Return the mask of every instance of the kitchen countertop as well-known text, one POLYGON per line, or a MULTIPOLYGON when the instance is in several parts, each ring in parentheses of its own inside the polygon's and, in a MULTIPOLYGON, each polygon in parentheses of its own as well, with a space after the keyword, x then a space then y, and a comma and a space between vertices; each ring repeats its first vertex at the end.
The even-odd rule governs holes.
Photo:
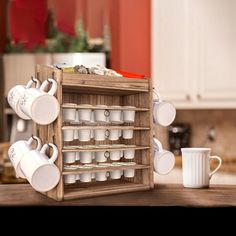
POLYGON ((147 191, 129 193, 112 195, 93 198, 82 199, 60 202, 54 201, 35 191, 32 188, 29 184, 13 184, 11 185, 0 185, 0 206, 21 206, 32 205, 59 206, 174 206, 197 207, 217 207, 236 206, 236 186, 232 185, 213 185, 208 189, 193 189, 185 188, 180 184, 157 184, 153 190, 147 191))

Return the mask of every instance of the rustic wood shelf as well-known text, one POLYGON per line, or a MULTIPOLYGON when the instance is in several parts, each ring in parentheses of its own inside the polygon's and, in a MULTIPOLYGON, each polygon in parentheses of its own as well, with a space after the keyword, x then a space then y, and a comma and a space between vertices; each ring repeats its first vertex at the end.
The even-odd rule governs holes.
POLYGON ((62 72, 62 85, 63 89, 75 90, 75 89, 81 93, 88 93, 86 94, 92 93, 97 94, 95 93, 115 94, 113 93, 120 95, 124 94, 124 95, 142 92, 149 92, 149 79, 137 79, 121 77, 116 77, 96 75, 83 74, 73 73, 68 73, 62 72))
POLYGON ((80 125, 76 126, 64 126, 63 125, 62 130, 71 130, 71 129, 76 130, 87 129, 85 130, 89 129, 92 130, 103 129, 107 129, 111 130, 114 129, 118 130, 116 129, 123 130, 150 130, 150 128, 148 127, 141 127, 125 126, 112 126, 108 124, 109 125, 105 125, 101 126, 100 125, 96 126, 97 125, 91 126, 78 126, 80 125))
POLYGON ((70 146, 64 147, 62 150, 62 152, 83 152, 94 151, 92 152, 101 151, 108 151, 125 150, 131 150, 129 149, 136 150, 143 150, 148 149, 151 147, 149 146, 137 146, 129 145, 118 147, 117 146, 111 147, 102 147, 104 146, 99 147, 95 145, 94 144, 94 148, 93 146, 92 148, 90 144, 88 148, 86 148, 86 144, 83 148, 70 148, 70 146))
POLYGON ((59 150, 58 158, 55 163, 61 173, 61 177, 57 186, 53 189, 43 194, 58 201, 95 196, 152 189, 154 187, 153 174, 153 119, 152 108, 153 104, 152 91, 152 83, 151 79, 139 79, 92 75, 85 75, 77 73, 66 73, 61 70, 45 65, 37 65, 36 76, 42 82, 47 79, 52 78, 56 80, 58 87, 55 97, 57 98, 61 109, 58 117, 52 124, 46 125, 37 125, 37 136, 41 138, 43 143, 53 142, 59 150), (133 110, 137 111, 134 122, 129 124, 122 125, 112 124, 92 124, 72 125, 63 121, 63 108, 72 108, 65 103, 73 103, 78 105, 72 107, 77 109, 90 108, 95 109, 101 109, 94 106, 102 104, 107 106, 105 110, 117 109, 109 106, 121 106, 120 110, 129 110, 131 109, 124 106, 133 106, 133 110), (64 169, 64 160, 63 153, 70 152, 82 152, 89 151, 93 152, 111 150, 128 150, 131 149, 138 150, 132 161, 137 165, 117 166, 111 166, 103 168, 67 170, 64 169), (134 130, 132 139, 125 139, 121 138, 115 141, 110 140, 98 141, 92 139, 87 142, 82 142, 76 139, 70 142, 63 141, 63 130, 72 129, 78 130, 83 129, 105 129, 134 130), (122 169, 136 169, 134 178, 127 178, 122 176, 120 180, 114 181, 109 179, 102 183, 98 181, 93 181, 89 183, 83 183, 80 181, 75 184, 65 184, 63 176, 76 173, 109 171, 122 169), (93 105, 87 107, 79 105, 82 104, 88 104, 93 105), (114 146, 121 143, 123 146, 114 146))
POLYGON ((66 189, 65 188, 64 198, 65 200, 69 200, 77 198, 82 198, 91 197, 95 195, 97 196, 111 194, 116 194, 128 192, 140 191, 149 190, 150 186, 147 184, 142 184, 129 182, 119 181, 120 182, 111 183, 107 184, 106 182, 98 184, 98 186, 93 186, 85 185, 85 187, 74 187, 66 189))
POLYGON ((81 105, 68 105, 62 104, 61 107, 67 109, 72 109, 70 108, 79 109, 83 109, 100 110, 120 110, 124 111, 127 110, 138 111, 143 112, 148 111, 151 109, 145 108, 130 108, 122 107, 118 108, 110 107, 109 106, 104 108, 104 107, 89 106, 81 105))
POLYGON ((73 170, 63 170, 62 174, 65 175, 73 174, 88 173, 105 172, 103 171, 109 172, 107 171, 120 170, 137 169, 146 169, 151 167, 147 165, 143 165, 137 164, 135 165, 126 165, 118 166, 100 167, 96 167, 89 169, 78 169, 80 168, 73 170))

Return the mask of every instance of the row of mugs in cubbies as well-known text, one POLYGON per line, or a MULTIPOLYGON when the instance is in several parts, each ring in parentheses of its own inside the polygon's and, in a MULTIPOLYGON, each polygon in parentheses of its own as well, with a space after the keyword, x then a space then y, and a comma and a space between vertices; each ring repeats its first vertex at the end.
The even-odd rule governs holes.
POLYGON ((80 127, 80 129, 76 129, 76 127, 66 127, 66 125, 63 129, 63 140, 69 142, 69 141, 78 140, 84 142, 91 141, 89 140, 93 139, 97 141, 103 141, 107 139, 111 141, 114 141, 119 140, 120 136, 124 139, 132 139, 133 137, 133 128, 135 127, 129 126, 128 127, 130 128, 122 130, 118 127, 112 127, 114 128, 108 127, 100 127, 94 126, 96 127, 91 128, 84 126, 80 127))
POLYGON ((123 157, 126 159, 130 160, 134 158, 135 156, 135 148, 134 150, 135 145, 129 145, 129 149, 122 150, 122 147, 128 147, 128 145, 112 144, 114 145, 102 145, 107 147, 107 148, 111 147, 115 149, 113 150, 104 150, 100 151, 98 150, 94 152, 90 151, 79 151, 81 152, 73 151, 63 152, 63 157, 64 163, 73 163, 77 161, 81 161, 79 162, 85 164, 91 163, 94 159, 97 162, 107 162, 108 158, 112 161, 117 161, 121 159, 123 157))
POLYGON ((74 103, 65 103, 62 105, 63 109, 63 119, 65 122, 69 122, 72 124, 86 124, 93 125, 100 124, 110 124, 108 123, 114 124, 133 123, 135 119, 135 111, 136 107, 132 106, 116 106, 98 105, 82 104, 78 105, 74 103))
POLYGON ((79 170, 86 171, 85 173, 81 173, 69 174, 64 175, 64 183, 67 184, 73 184, 77 182, 75 181, 86 182, 90 182, 94 179, 96 181, 107 181, 109 177, 110 180, 119 179, 123 176, 127 178, 133 178, 135 175, 135 170, 134 168, 130 168, 122 170, 123 169, 105 170, 105 169, 109 167, 135 166, 137 164, 134 162, 114 162, 112 163, 88 164, 82 165, 64 165, 64 170, 70 171, 79 170), (86 172, 90 170, 94 170, 94 172, 86 172), (96 173, 96 168, 100 170, 98 171, 96 173), (100 169, 104 168, 104 172, 100 169))

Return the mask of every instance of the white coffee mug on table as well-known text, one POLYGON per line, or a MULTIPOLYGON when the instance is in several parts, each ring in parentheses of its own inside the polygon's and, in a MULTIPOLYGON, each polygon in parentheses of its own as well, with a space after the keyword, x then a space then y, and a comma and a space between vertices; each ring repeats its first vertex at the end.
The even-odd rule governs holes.
POLYGON ((210 156, 211 150, 210 148, 181 148, 182 156, 182 163, 183 179, 183 183, 184 187, 193 188, 208 188, 210 183, 210 180, 214 174, 218 171, 222 163, 222 161, 220 157, 216 156, 210 156), (216 159, 219 163, 217 167, 216 167, 214 171, 210 172, 210 160, 213 160, 211 159, 216 159))
POLYGON ((154 93, 157 97, 157 99, 154 99, 153 102, 153 120, 155 123, 165 127, 170 125, 174 120, 176 115, 176 110, 173 104, 169 102, 165 101, 162 100, 160 94, 155 90, 153 90, 154 93))
POLYGON ((155 138, 153 139, 154 143, 154 171, 159 174, 162 175, 168 174, 173 168, 175 164, 175 157, 173 153, 167 150, 164 150, 161 143, 158 139, 155 138))
POLYGON ((12 88, 8 93, 7 100, 8 98, 8 102, 11 107, 16 113, 19 117, 26 120, 30 120, 31 118, 23 112, 20 108, 20 99, 24 94, 26 90, 26 89, 31 88, 34 83, 36 84, 35 87, 37 90, 40 86, 40 82, 38 79, 34 78, 32 78, 27 84, 26 86, 21 85, 17 85, 12 88))
POLYGON ((28 141, 24 140, 22 140, 18 141, 11 145, 8 151, 8 155, 11 162, 14 168, 16 173, 16 177, 26 178, 22 171, 21 170, 20 166, 20 162, 23 156, 30 151, 33 150, 32 145, 33 141, 35 141, 37 142, 37 146, 35 150, 40 150, 42 146, 41 141, 37 136, 32 136, 28 141))
POLYGON ((40 151, 34 150, 29 151, 29 152, 24 155, 21 160, 20 165, 22 171, 33 188, 37 191, 42 192, 46 192, 54 188, 58 183, 60 179, 60 172, 56 165, 54 163, 56 160, 58 156, 58 151, 57 147, 53 144, 49 143, 44 145, 40 151), (46 154, 47 149, 52 147, 53 151, 52 155, 50 159, 49 158, 46 154))
POLYGON ((43 82, 39 89, 37 88, 30 88, 26 89, 23 96, 21 97, 20 102, 20 109, 35 122, 38 124, 45 125, 52 123, 58 116, 60 109, 60 107, 58 101, 54 96, 57 90, 57 82, 53 79, 49 78, 43 82), (52 85, 49 91, 47 92, 44 91, 49 84, 51 84, 52 85))

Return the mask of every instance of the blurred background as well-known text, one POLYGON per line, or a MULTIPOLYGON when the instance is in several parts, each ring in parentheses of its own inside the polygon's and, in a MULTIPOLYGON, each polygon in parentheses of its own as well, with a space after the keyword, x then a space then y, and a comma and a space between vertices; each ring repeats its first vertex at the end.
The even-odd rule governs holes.
POLYGON ((236 146, 235 142, 236 118, 236 6, 235 0, 93 0, 0 0, 0 7, 0 143, 0 183, 22 183, 22 179, 16 179, 12 168, 6 155, 9 145, 17 140, 27 138, 32 134, 34 128, 31 122, 19 119, 9 107, 6 101, 6 96, 10 88, 17 84, 25 84, 34 73, 36 64, 53 64, 63 62, 74 64, 83 64, 87 66, 98 64, 114 69, 143 74, 153 79, 153 84, 160 93, 163 99, 170 101, 174 104, 177 110, 177 115, 173 124, 169 127, 162 127, 155 125, 155 135, 162 143, 165 149, 171 150, 176 156, 176 164, 174 169, 168 176, 161 176, 155 175, 155 182, 182 182, 180 148, 184 146, 191 146, 212 147, 212 154, 222 156, 223 164, 219 173, 213 178, 212 182, 236 184, 234 174, 236 170, 236 146))

